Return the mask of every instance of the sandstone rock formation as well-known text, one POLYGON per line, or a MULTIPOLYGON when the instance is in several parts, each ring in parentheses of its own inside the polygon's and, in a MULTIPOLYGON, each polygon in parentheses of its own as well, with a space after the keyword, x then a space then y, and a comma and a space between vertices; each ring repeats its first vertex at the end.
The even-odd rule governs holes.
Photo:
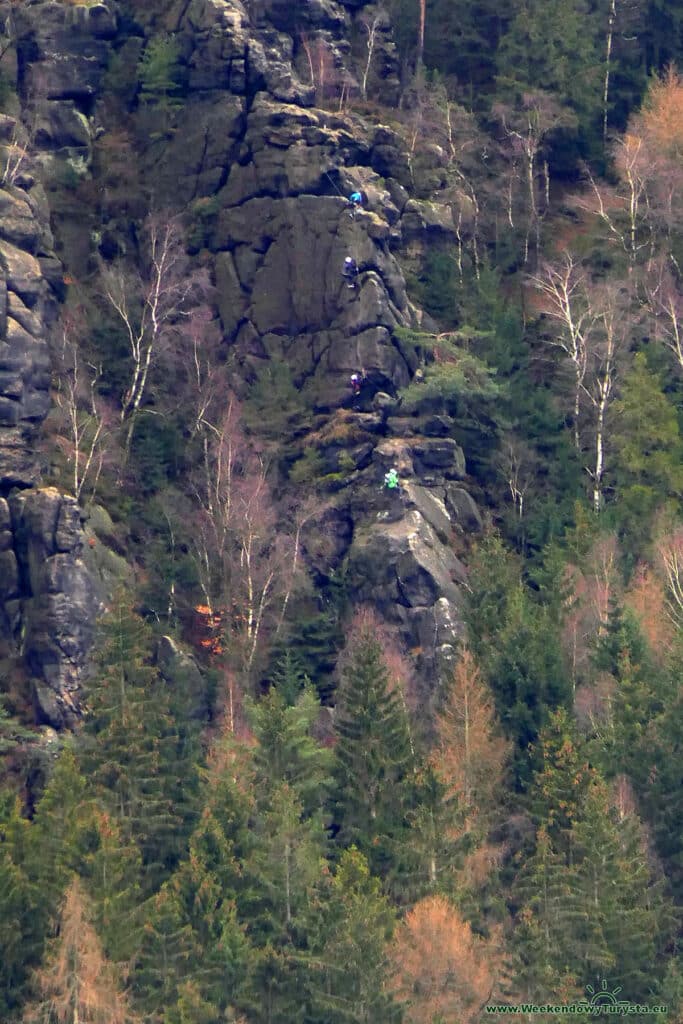
POLYGON ((37 721, 59 728, 72 722, 80 713, 80 689, 95 619, 101 607, 90 571, 84 561, 84 535, 77 501, 52 488, 38 487, 41 467, 35 441, 49 409, 51 369, 48 335, 63 291, 62 268, 54 252, 48 203, 39 175, 53 156, 88 158, 90 150, 89 112, 106 59, 103 40, 113 33, 114 21, 106 5, 83 7, 47 3, 20 5, 15 18, 18 84, 31 134, 19 118, 0 116, 0 415, 0 627, 4 646, 22 658, 30 676, 37 721))
MULTIPOLYGON (((310 544, 306 555, 319 580, 345 561, 359 599, 373 603, 401 632, 427 693, 448 667, 458 641, 464 569, 452 549, 454 539, 480 528, 479 512, 467 490, 465 456, 452 437, 449 416, 402 416, 399 393, 417 370, 417 357, 395 331, 423 322, 407 295, 400 259, 433 237, 452 239, 453 219, 447 207, 414 199, 410 159, 398 131, 331 108, 349 91, 359 95, 368 69, 375 96, 390 102, 398 89, 396 55, 386 14, 366 0, 312 0, 301 6, 275 0, 191 0, 134 10, 139 25, 119 33, 114 0, 82 6, 39 0, 22 6, 18 22, 18 81, 43 164, 68 159, 79 173, 88 173, 103 75, 112 52, 136 64, 146 37, 171 30, 179 45, 188 93, 182 108, 145 141, 140 166, 156 202, 186 208, 195 218, 192 247, 212 269, 226 348, 236 355, 242 379, 252 378, 270 359, 285 362, 315 411, 333 426, 339 409, 348 405, 348 374, 363 367, 367 394, 350 413, 352 432, 298 438, 300 451, 312 445, 336 483, 328 518, 336 524, 333 551, 319 557, 310 544), (383 472, 395 463, 404 483, 398 503, 382 492, 383 472), (344 196, 356 186, 365 189, 370 203, 353 219, 345 208, 344 196), (347 289, 339 271, 349 253, 361 268, 357 291, 347 289), (376 49, 370 66, 362 64, 368 23, 376 20, 376 49), (315 47, 325 54, 323 79, 310 59, 315 47)), ((0 564, 8 569, 0 595, 6 629, 20 637, 36 679, 36 702, 43 719, 61 726, 75 711, 79 658, 88 646, 88 624, 69 623, 64 595, 71 593, 79 616, 103 598, 85 567, 120 578, 125 572, 119 553, 98 569, 83 543, 75 507, 56 493, 28 488, 0 509, 0 564), (65 516, 70 528, 51 528, 65 516)), ((46 412, 49 374, 44 322, 51 301, 48 280, 60 288, 43 207, 27 188, 0 191, 0 264, 5 270, 5 293, 0 292, 0 331, 5 327, 6 360, 0 367, 0 491, 37 482, 30 437, 46 412)), ((117 212, 102 199, 103 230, 116 250, 117 212)))
POLYGON ((83 534, 80 511, 75 499, 62 495, 55 487, 13 491, 5 505, 9 507, 14 547, 16 578, 12 608, 21 616, 20 643, 32 680, 38 721, 58 727, 71 723, 80 713, 79 693, 84 660, 91 644, 95 617, 101 610, 91 576, 83 560, 83 534))
MULTIPOLYGON (((412 178, 406 145, 397 131, 330 108, 341 81, 358 90, 358 62, 354 63, 349 40, 364 41, 362 21, 376 17, 378 8, 361 0, 311 2, 297 7, 279 1, 194 0, 178 10, 177 30, 187 59, 189 94, 160 164, 159 149, 151 146, 147 156, 157 187, 189 204, 202 218, 197 246, 211 257, 225 342, 236 354, 247 379, 269 360, 285 362, 317 412, 328 415, 331 428, 299 440, 300 451, 312 446, 322 459, 323 472, 340 479, 326 521, 335 538, 325 561, 313 539, 308 548, 309 563, 320 580, 346 562, 355 600, 369 601, 401 632, 427 694, 449 668, 460 634, 464 568, 452 551, 453 538, 477 531, 481 524, 476 506, 464 487, 465 456, 451 436, 449 416, 402 417, 395 397, 417 370, 417 356, 396 336, 395 327, 417 326, 421 317, 408 301, 400 255, 435 238, 455 239, 453 217, 448 206, 411 199, 412 178), (363 367, 369 395, 346 423, 334 425, 339 407, 347 404, 349 374, 363 367), (384 472, 395 462, 406 485, 392 508, 381 490, 384 472), (348 291, 339 273, 345 256, 352 255, 361 270, 358 291, 348 291), (358 186, 366 191, 370 203, 352 219, 342 198, 358 186), (326 53, 328 82, 322 83, 308 61, 310 46, 326 53)), ((373 66, 376 93, 386 99, 397 86, 396 65, 388 23, 382 17, 379 52, 373 66)))

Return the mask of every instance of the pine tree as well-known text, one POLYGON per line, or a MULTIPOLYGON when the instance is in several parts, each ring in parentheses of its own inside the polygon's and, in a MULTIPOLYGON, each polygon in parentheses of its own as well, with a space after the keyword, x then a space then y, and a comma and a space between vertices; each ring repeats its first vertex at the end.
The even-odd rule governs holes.
POLYGON ((140 60, 138 70, 141 87, 141 98, 144 103, 152 103, 168 111, 178 103, 178 94, 180 90, 180 80, 179 49, 178 44, 172 36, 156 36, 150 40, 140 60))
POLYGON ((397 694, 389 690, 387 670, 383 662, 382 647, 370 628, 364 628, 359 635, 349 662, 344 670, 337 711, 335 761, 334 822, 339 831, 339 841, 344 845, 354 844, 368 857, 374 873, 386 876, 390 870, 396 846, 401 840, 407 827, 407 812, 411 804, 414 764, 405 709, 397 694))

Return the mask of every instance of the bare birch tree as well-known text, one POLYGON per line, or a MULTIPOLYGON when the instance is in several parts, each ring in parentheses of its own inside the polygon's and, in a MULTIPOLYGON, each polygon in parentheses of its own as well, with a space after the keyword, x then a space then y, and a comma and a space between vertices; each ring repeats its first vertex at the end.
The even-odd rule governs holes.
POLYGON ((676 526, 662 532, 656 543, 656 552, 659 570, 663 575, 666 587, 666 597, 665 601, 668 616, 676 629, 680 630, 683 625, 683 527, 676 526))
POLYGON ((364 13, 359 19, 360 25, 367 34, 366 49, 366 57, 361 76, 360 86, 361 98, 367 101, 367 94, 368 82, 377 43, 378 32, 382 30, 385 24, 387 16, 385 11, 380 8, 372 14, 364 13))
POLYGON ((679 368, 683 371, 683 297, 676 278, 667 267, 665 263, 660 262, 655 274, 650 275, 645 284, 649 313, 652 318, 655 338, 666 346, 672 353, 679 368))
MULTIPOLYGON (((544 157, 544 152, 549 136, 558 129, 573 126, 576 118, 550 95, 537 90, 524 94, 520 107, 513 107, 503 104, 495 104, 493 111, 501 126, 507 140, 507 151, 508 161, 515 165, 519 160, 524 168, 523 176, 526 195, 527 223, 524 240, 524 264, 529 262, 531 238, 533 235, 536 259, 540 252, 540 229, 542 220, 549 207, 550 180, 548 164, 544 157)), ((510 202, 510 220, 512 223, 512 203, 510 202)))
POLYGON ((315 500, 293 505, 287 512, 287 527, 279 521, 268 479, 268 468, 262 456, 251 447, 241 428, 241 411, 237 399, 231 398, 221 420, 214 424, 204 417, 201 426, 206 436, 205 463, 195 475, 194 488, 199 513, 192 527, 194 554, 203 595, 210 614, 220 613, 223 618, 228 655, 234 668, 247 680, 258 663, 267 641, 275 638, 284 628, 292 595, 306 582, 302 538, 305 525, 325 510, 325 506, 315 500))
POLYGON ((592 450, 591 460, 586 470, 592 481, 592 502, 596 513, 602 508, 606 452, 607 411, 614 397, 619 366, 619 355, 625 344, 628 328, 628 293, 622 285, 598 286, 590 281, 586 273, 568 252, 557 265, 546 265, 533 282, 541 294, 543 313, 556 323, 558 330, 548 341, 564 353, 572 372, 572 423, 574 442, 577 451, 592 450), (582 416, 583 407, 589 415, 582 416), (593 435, 587 443, 587 433, 593 435))
POLYGON ((521 522, 526 510, 526 495, 536 476, 537 460, 529 446, 513 434, 509 433, 502 438, 500 452, 497 458, 497 466, 506 483, 516 516, 521 522))
POLYGON ((532 280, 541 297, 543 314, 555 324, 557 332, 549 339, 551 344, 560 349, 565 355, 570 366, 573 380, 572 397, 572 425, 574 445, 577 451, 581 451, 580 419, 582 398, 588 364, 588 355, 597 326, 598 316, 588 300, 589 286, 587 276, 573 256, 565 252, 559 264, 546 264, 532 280))
POLYGON ((600 336, 591 353, 592 372, 584 389, 595 411, 594 427, 595 432, 593 464, 586 469, 592 480, 592 496, 594 512, 599 512, 603 506, 606 451, 606 419, 609 406, 615 396, 616 384, 619 367, 619 356, 626 339, 625 306, 619 286, 603 287, 597 296, 600 327, 600 336))
POLYGON ((129 455, 137 418, 148 389, 151 373, 163 355, 174 343, 178 344, 183 325, 187 323, 196 304, 208 289, 208 281, 204 272, 190 269, 179 219, 160 214, 151 214, 145 223, 141 269, 127 267, 122 260, 112 266, 103 266, 101 273, 104 296, 123 327, 128 345, 130 364, 128 383, 121 399, 121 422, 127 424, 124 446, 124 463, 129 455))
POLYGON ((63 412, 70 442, 67 457, 71 465, 73 495, 79 501, 87 484, 94 495, 103 465, 106 444, 110 434, 105 408, 97 393, 97 385, 102 376, 102 366, 93 362, 85 362, 82 357, 83 335, 77 317, 65 314, 61 319, 52 348, 55 366, 56 390, 55 398, 56 404, 63 412))

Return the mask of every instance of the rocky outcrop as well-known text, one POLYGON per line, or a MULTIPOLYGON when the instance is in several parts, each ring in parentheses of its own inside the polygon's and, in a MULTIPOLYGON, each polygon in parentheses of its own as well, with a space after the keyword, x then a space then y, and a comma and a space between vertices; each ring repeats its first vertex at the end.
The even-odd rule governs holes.
POLYGON ((372 603, 399 632, 414 661, 427 701, 453 660, 461 631, 464 568, 452 548, 481 526, 477 509, 462 483, 466 475, 465 455, 451 436, 453 423, 447 415, 401 416, 397 396, 418 368, 416 356, 396 335, 396 327, 418 326, 419 315, 409 302, 397 253, 456 236, 450 208, 411 198, 412 172, 405 144, 397 131, 318 106, 344 81, 357 90, 368 26, 378 17, 373 91, 384 98, 398 84, 389 23, 377 6, 359 1, 318 0, 301 6, 274 0, 190 0, 176 23, 187 58, 190 94, 161 164, 153 146, 146 157, 156 185, 189 205, 199 219, 194 248, 212 263, 225 342, 237 354, 242 376, 248 378, 270 359, 285 362, 317 413, 328 414, 328 426, 300 440, 300 451, 315 449, 335 497, 316 530, 310 530, 304 547, 309 566, 319 581, 345 564, 354 599, 372 603), (366 376, 361 407, 340 416, 339 407, 348 403, 348 374, 363 367, 366 376), (360 269, 357 289, 349 291, 340 273, 346 255, 352 255, 360 269), (368 195, 366 208, 352 219, 343 198, 356 187, 368 195), (384 472, 395 464, 404 483, 399 495, 381 491, 384 472), (324 54, 328 91, 307 63, 311 48, 324 54))
POLYGON ((15 635, 31 676, 37 719, 58 728, 71 723, 81 713, 79 696, 82 672, 91 642, 95 616, 101 609, 90 574, 83 559, 83 534, 80 511, 74 498, 62 495, 56 488, 34 488, 13 492, 7 501, 0 499, 0 546, 5 545, 4 557, 9 574, 5 578, 4 608, 5 622, 15 635))
MULTIPOLYGON (((172 31, 178 43, 189 95, 173 118, 149 108, 141 171, 157 203, 186 208, 194 219, 191 248, 213 271, 224 338, 242 381, 252 379, 269 360, 284 361, 315 412, 329 418, 348 401, 348 373, 364 368, 367 394, 352 415, 351 432, 298 439, 321 455, 335 501, 325 514, 335 543, 318 546, 308 537, 308 564, 319 578, 345 562, 357 599, 371 601, 401 633, 428 695, 452 660, 459 637, 464 570, 452 546, 479 526, 478 512, 465 487, 466 465, 447 416, 401 417, 398 391, 412 380, 418 359, 395 331, 421 322, 409 300, 397 253, 454 236, 453 218, 446 207, 414 199, 412 165, 398 131, 339 111, 342 95, 358 94, 370 82, 373 96, 389 102, 398 90, 397 61, 386 13, 366 0, 248 0, 179 0, 169 4, 136 5, 137 32, 172 31), (352 219, 343 199, 355 187, 368 193, 367 207, 352 219), (348 289, 340 273, 346 255, 352 255, 360 268, 356 289, 348 289), (399 495, 381 491, 383 474, 395 464, 404 483, 399 495), (374 26, 375 53, 367 65, 368 26, 374 26)), ((92 582, 103 571, 111 582, 126 575, 121 555, 101 543, 91 520, 83 535, 75 504, 55 492, 34 489, 11 495, 4 518, 0 507, 0 568, 5 561, 8 582, 0 595, 7 628, 20 638, 36 681, 36 704, 41 719, 61 726, 78 713, 78 688, 94 612, 105 593, 92 582)), ((78 5, 32 0, 19 9, 19 85, 34 119, 44 164, 67 158, 78 173, 87 172, 97 127, 92 118, 112 42, 129 62, 137 63, 144 41, 116 36, 116 5, 112 2, 78 5)), ((20 413, 0 401, 0 444, 21 441, 46 412, 47 364, 29 342, 41 336, 49 252, 21 211, 22 196, 13 192, 4 233, 0 206, 0 264, 7 268, 7 300, 0 295, 0 319, 22 359, 20 413)), ((158 652, 161 672, 192 671, 170 640, 158 652)), ((103 234, 111 235, 114 253, 119 222, 102 197, 103 234)), ((28 464, 5 484, 33 485, 28 464)))
POLYGON ((11 486, 30 487, 37 479, 35 448, 36 432, 48 412, 51 366, 46 333, 55 311, 55 294, 49 283, 55 263, 45 195, 31 173, 31 164, 24 154, 22 130, 14 119, 5 116, 0 119, 0 168, 5 168, 4 181, 0 186, 0 493, 6 493, 11 486))
MULTIPOLYGON (((92 577, 83 560, 84 536, 77 502, 52 488, 39 489, 40 463, 36 438, 50 407, 51 364, 48 337, 63 287, 61 266, 54 253, 47 201, 37 173, 39 161, 21 122, 5 115, 0 120, 0 348, 0 627, 4 647, 22 659, 30 676, 37 721, 59 728, 73 721, 80 714, 80 686, 99 603, 93 587, 92 577)), ((36 35, 47 41, 47 27, 66 15, 63 5, 48 4, 44 19, 36 29, 36 35)), ((66 80, 60 90, 51 78, 54 95, 68 91, 66 80)), ((19 9, 18 19, 29 15, 31 4, 19 9)))
POLYGON ((32 125, 33 142, 44 165, 56 157, 71 160, 74 168, 85 167, 89 161, 95 128, 91 119, 102 78, 109 61, 109 41, 115 36, 117 24, 115 5, 112 1, 80 4, 32 1, 17 7, 16 15, 18 88, 32 125))

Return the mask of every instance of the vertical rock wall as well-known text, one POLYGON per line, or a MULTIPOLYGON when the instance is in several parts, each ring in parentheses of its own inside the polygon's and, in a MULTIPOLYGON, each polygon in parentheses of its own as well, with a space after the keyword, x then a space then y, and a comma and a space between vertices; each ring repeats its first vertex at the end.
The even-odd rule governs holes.
MULTIPOLYGON (((306 385, 315 410, 335 420, 347 405, 341 433, 347 442, 312 440, 331 474, 344 464, 347 475, 321 528, 335 534, 334 555, 326 564, 315 556, 316 540, 311 535, 306 552, 319 580, 345 563, 355 600, 371 602, 398 631, 411 653, 426 700, 452 665, 461 631, 461 606, 465 572, 452 547, 481 525, 476 507, 462 485, 465 457, 449 434, 449 418, 390 416, 398 390, 411 381, 417 365, 415 354, 396 336, 396 327, 418 326, 420 314, 408 300, 399 258, 406 246, 427 245, 430 238, 455 238, 450 209, 409 200, 411 177, 406 149, 397 131, 333 110, 332 90, 342 82, 358 88, 351 44, 364 36, 359 16, 374 16, 378 9, 359 0, 345 3, 321 0, 300 5, 271 0, 241 4, 235 0, 192 0, 178 12, 177 30, 189 72, 190 95, 161 161, 152 147, 149 158, 158 187, 190 204, 210 196, 214 213, 201 242, 212 258, 225 343, 236 350, 246 377, 272 358, 286 361, 298 386, 306 385), (311 80, 306 48, 322 47, 329 59, 327 88, 311 80), (362 401, 348 409, 348 378, 362 367, 367 377, 362 401), (357 292, 348 290, 340 273, 346 255, 352 255, 361 270, 357 292), (370 198, 366 210, 351 219, 343 198, 358 187, 370 198), (396 464, 404 485, 399 496, 382 493, 383 473, 396 464), (325 95, 325 110, 314 104, 325 95)), ((375 94, 390 100, 397 87, 395 52, 384 20, 375 71, 375 94)))
MULTIPOLYGON (((465 473, 463 454, 447 436, 450 427, 390 415, 397 392, 411 380, 417 365, 414 353, 400 342, 395 329, 418 324, 420 315, 408 300, 399 258, 404 248, 453 231, 448 209, 409 200, 411 177, 408 157, 397 131, 331 109, 339 89, 359 88, 354 52, 364 32, 358 18, 377 15, 380 9, 361 0, 314 0, 294 5, 288 0, 179 0, 155 16, 155 4, 132 12, 142 23, 136 32, 173 31, 178 42, 190 92, 170 131, 162 131, 143 146, 142 177, 157 201, 190 210, 211 201, 198 246, 212 266, 225 342, 237 354, 245 378, 273 358, 286 361, 298 386, 307 385, 317 411, 332 421, 347 402, 349 373, 363 367, 367 375, 362 407, 347 410, 355 444, 317 444, 332 473, 343 454, 348 475, 329 514, 339 525, 333 559, 324 564, 307 548, 319 579, 344 562, 349 565, 357 599, 371 601, 401 632, 427 693, 450 663, 458 636, 464 569, 452 551, 453 538, 478 526, 478 512, 460 483, 465 473), (396 463, 404 483, 399 502, 389 505, 381 487, 384 471, 396 463), (353 219, 342 198, 359 186, 369 195, 369 207, 353 219), (308 47, 322 47, 326 55, 325 81, 311 81, 308 47), (341 276, 342 260, 350 253, 360 266, 359 288, 350 292, 341 276)), ((33 438, 48 408, 49 363, 45 338, 61 276, 52 251, 45 201, 32 173, 0 192, 0 340, 5 362, 0 361, 0 547, 2 625, 20 647, 33 674, 38 715, 58 727, 78 713, 78 685, 98 603, 83 560, 83 537, 76 503, 52 490, 37 489, 33 438)), ((19 86, 37 145, 36 162, 46 171, 66 160, 79 175, 88 171, 95 131, 93 116, 112 47, 126 47, 132 41, 119 36, 113 2, 77 5, 38 0, 19 9, 17 59, 19 86)), ((396 56, 387 19, 382 15, 373 70, 375 95, 390 102, 398 87, 396 56)))
POLYGON ((47 199, 39 179, 56 157, 84 170, 90 157, 92 126, 88 116, 108 60, 105 40, 115 32, 115 17, 107 5, 76 6, 50 2, 21 5, 15 13, 17 81, 30 134, 19 119, 0 116, 0 168, 5 169, 0 189, 0 629, 5 647, 23 658, 31 678, 37 720, 58 727, 70 724, 80 713, 79 692, 95 619, 101 607, 91 575, 82 557, 84 542, 81 514, 76 501, 53 488, 39 488, 40 466, 35 441, 48 411, 51 370, 48 336, 63 290, 62 267, 54 252, 47 199))

